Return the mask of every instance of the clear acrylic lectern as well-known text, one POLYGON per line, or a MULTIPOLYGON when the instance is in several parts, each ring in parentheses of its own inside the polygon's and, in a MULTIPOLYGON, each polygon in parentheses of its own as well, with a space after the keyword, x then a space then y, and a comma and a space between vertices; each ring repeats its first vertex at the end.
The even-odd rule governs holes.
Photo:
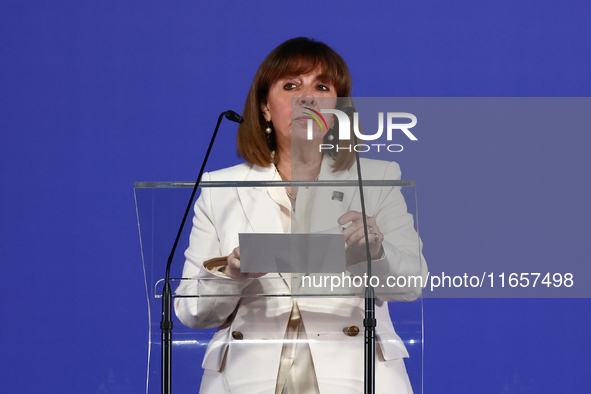
MULTIPOLYGON (((377 306, 382 311, 377 316, 377 357, 386 360, 403 359, 415 394, 422 392, 423 354, 423 329, 421 287, 426 277, 426 265, 423 260, 418 232, 415 182, 406 180, 363 180, 367 216, 373 216, 383 238, 384 251, 372 264, 372 278, 364 277, 367 267, 346 245, 342 226, 336 220, 345 212, 361 210, 357 180, 342 180, 303 182, 263 181, 213 181, 206 176, 200 186, 203 207, 211 209, 208 215, 212 231, 228 231, 232 226, 221 222, 232 207, 216 210, 228 201, 242 201, 245 205, 254 192, 272 200, 274 209, 280 206, 286 187, 299 187, 301 202, 293 211, 283 210, 283 220, 267 225, 246 222, 237 227, 236 234, 209 234, 205 245, 199 245, 199 238, 189 259, 208 274, 183 278, 184 252, 189 244, 191 220, 185 227, 171 271, 172 289, 182 288, 175 295, 175 304, 196 315, 194 324, 205 327, 215 323, 217 327, 193 329, 186 326, 174 316, 172 390, 176 393, 198 393, 205 365, 209 369, 229 368, 230 357, 243 363, 243 368, 254 372, 249 381, 227 383, 246 387, 258 378, 257 365, 282 353, 287 340, 286 327, 295 300, 299 308, 305 329, 305 340, 310 351, 322 394, 326 375, 338 380, 339 370, 347 371, 342 380, 363 377, 364 349, 363 309, 365 286, 374 285, 377 306), (228 278, 220 271, 234 239, 245 255, 243 262, 251 272, 265 271, 266 275, 241 281, 228 278), (219 324, 210 315, 232 306, 235 314, 219 324)), ((146 394, 160 393, 160 369, 161 345, 160 332, 162 284, 167 260, 194 182, 137 182, 134 187, 149 316, 149 349, 146 394)), ((260 373, 260 379, 277 379, 277 364, 271 372, 260 373)), ((273 213, 261 211, 257 215, 269 215, 273 213)))

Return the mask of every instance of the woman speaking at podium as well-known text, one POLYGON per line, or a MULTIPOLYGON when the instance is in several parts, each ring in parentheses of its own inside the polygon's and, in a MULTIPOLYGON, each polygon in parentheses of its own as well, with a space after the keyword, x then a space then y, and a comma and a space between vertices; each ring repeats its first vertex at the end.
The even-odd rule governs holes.
MULTIPOLYGON (((179 319, 190 328, 218 328, 209 345, 202 364, 204 371, 200 394, 242 394, 358 394, 364 391, 364 299, 357 297, 179 297, 175 298, 175 310, 179 319)), ((247 97, 243 113, 244 123, 239 126, 237 138, 238 153, 247 163, 203 175, 204 181, 357 180, 354 150, 319 150, 319 144, 337 146, 351 141, 339 141, 333 116, 325 115, 325 128, 314 123, 312 139, 308 139, 307 128, 310 114, 323 108, 341 109, 350 104, 351 78, 346 63, 336 52, 323 43, 304 38, 295 38, 282 44, 271 52, 259 67, 247 97)), ((196 204, 183 278, 197 279, 182 282, 175 293, 187 295, 204 294, 270 294, 289 291, 289 273, 255 274, 241 272, 238 233, 314 232, 341 225, 347 245, 347 274, 362 275, 365 271, 365 237, 358 191, 341 193, 313 188, 204 188, 196 204), (225 256, 224 264, 213 265, 204 263, 225 256)), ((427 275, 413 221, 398 188, 366 188, 367 219, 373 274, 381 276, 427 275)), ((412 393, 403 359, 409 355, 392 325, 386 300, 410 301, 420 295, 421 287, 416 285, 376 298, 376 393, 412 393)), ((392 162, 362 159, 363 179, 395 180, 401 177, 398 165, 392 162)))

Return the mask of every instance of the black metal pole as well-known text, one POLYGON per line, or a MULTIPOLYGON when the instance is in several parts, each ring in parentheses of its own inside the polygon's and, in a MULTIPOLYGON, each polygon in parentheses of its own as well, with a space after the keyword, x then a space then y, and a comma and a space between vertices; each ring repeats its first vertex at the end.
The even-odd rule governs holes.
POLYGON ((160 325, 162 333, 161 334, 162 351, 161 360, 161 382, 162 386, 161 391, 162 393, 171 394, 171 380, 172 358, 172 331, 173 325, 171 313, 172 309, 172 298, 170 284, 168 278, 166 278, 162 298, 162 320, 160 325))
MULTIPOLYGON (((366 248, 367 269, 368 285, 365 290, 365 317, 363 321, 365 330, 364 375, 364 380, 365 384, 364 389, 365 394, 375 394, 375 328, 377 324, 375 317, 375 294, 373 286, 371 285, 372 267, 372 263, 367 225, 366 213, 360 164, 358 151, 356 156, 360 196, 366 248)), ((355 136, 355 144, 357 144, 357 139, 355 136)))
MULTIPOLYGON (((377 322, 375 315, 375 292, 373 286, 371 285, 372 267, 371 251, 370 250, 365 203, 363 191, 363 184, 359 154, 359 152, 355 151, 358 177, 359 189, 365 240, 367 265, 367 269, 368 285, 365 290, 365 317, 363 322, 365 330, 364 373, 364 394, 375 394, 375 338, 376 340, 375 329, 377 322)), ((354 139, 356 146, 358 143, 358 138, 354 134, 354 139)), ((354 111, 354 109, 345 108, 344 111, 349 112, 354 111)))

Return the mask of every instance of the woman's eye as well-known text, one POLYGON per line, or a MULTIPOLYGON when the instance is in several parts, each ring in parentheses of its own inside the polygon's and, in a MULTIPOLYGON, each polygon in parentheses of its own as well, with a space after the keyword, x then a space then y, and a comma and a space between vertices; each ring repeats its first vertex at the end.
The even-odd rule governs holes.
POLYGON ((330 88, 328 86, 324 85, 318 85, 318 90, 323 91, 330 91, 330 88))
POLYGON ((293 83, 288 83, 284 85, 284 89, 287 90, 291 90, 297 86, 293 83))

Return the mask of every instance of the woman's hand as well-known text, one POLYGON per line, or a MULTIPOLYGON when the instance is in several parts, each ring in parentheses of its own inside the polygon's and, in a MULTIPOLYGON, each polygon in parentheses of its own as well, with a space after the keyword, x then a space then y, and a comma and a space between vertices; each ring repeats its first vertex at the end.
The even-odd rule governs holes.
MULTIPOLYGON (((340 217, 337 222, 342 226, 350 222, 352 223, 341 231, 345 234, 345 238, 347 246, 347 264, 354 264, 362 261, 366 261, 365 236, 363 225, 363 217, 361 212, 355 211, 349 211, 340 217)), ((384 251, 382 245, 384 237, 376 223, 375 218, 367 216, 366 221, 368 229, 368 235, 371 257, 376 260, 382 258, 384 251)))
POLYGON ((228 264, 224 270, 223 273, 234 279, 241 280, 239 279, 257 278, 261 277, 265 275, 265 273, 242 273, 240 269, 240 250, 237 246, 227 258, 228 264))

